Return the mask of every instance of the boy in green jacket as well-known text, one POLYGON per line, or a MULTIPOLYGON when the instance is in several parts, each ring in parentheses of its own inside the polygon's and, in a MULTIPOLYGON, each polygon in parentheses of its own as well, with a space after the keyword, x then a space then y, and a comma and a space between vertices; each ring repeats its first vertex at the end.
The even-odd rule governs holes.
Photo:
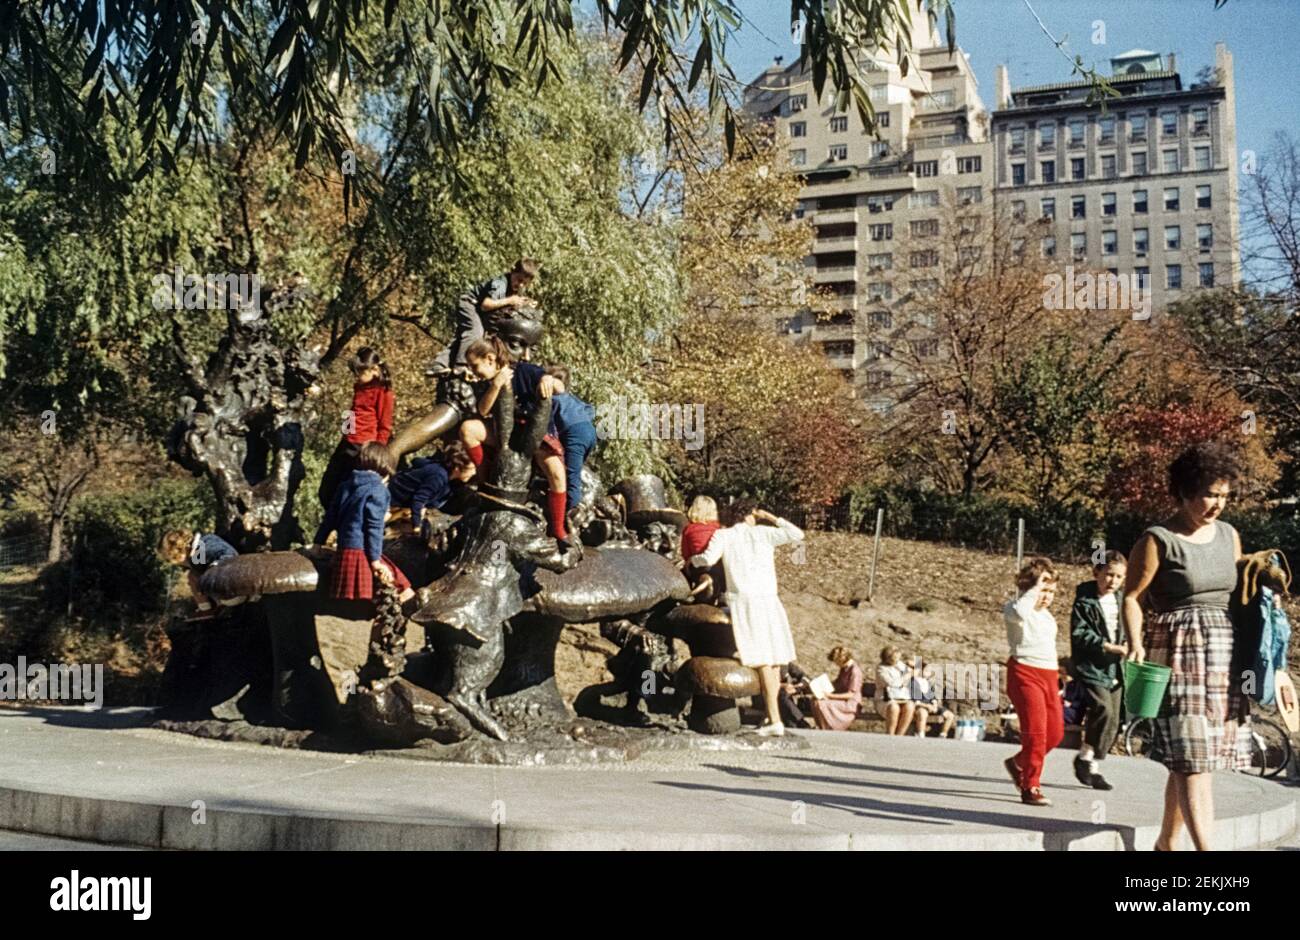
POLYGON ((1074 762, 1075 777, 1083 784, 1100 790, 1111 790, 1111 786, 1098 771, 1098 763, 1105 758, 1117 737, 1121 722, 1122 688, 1120 680, 1120 664, 1127 651, 1120 619, 1122 604, 1121 589, 1125 579, 1126 559, 1120 552, 1107 551, 1100 564, 1093 566, 1094 581, 1080 584, 1077 589, 1071 616, 1071 654, 1077 676, 1087 694, 1087 707, 1084 722, 1084 742, 1074 762))

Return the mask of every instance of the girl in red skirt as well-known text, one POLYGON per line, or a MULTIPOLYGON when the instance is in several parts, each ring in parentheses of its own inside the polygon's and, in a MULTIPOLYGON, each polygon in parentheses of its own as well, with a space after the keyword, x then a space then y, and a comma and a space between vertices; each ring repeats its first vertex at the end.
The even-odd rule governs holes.
POLYGON ((397 566, 383 556, 384 523, 390 500, 385 482, 395 471, 395 462, 387 447, 375 441, 362 446, 357 460, 358 466, 339 486, 314 539, 314 548, 321 546, 332 532, 337 532, 337 554, 331 580, 330 594, 332 598, 373 600, 375 579, 395 588, 403 604, 415 595, 411 584, 397 566))
POLYGON ((1007 663, 1007 692, 1017 712, 1022 748, 1005 762, 1006 769, 1019 786, 1023 803, 1036 806, 1051 806, 1039 787, 1046 753, 1061 743, 1064 731, 1063 707, 1058 688, 1057 624, 1049 609, 1056 591, 1058 576, 1049 558, 1036 557, 1028 561, 1017 575, 1018 598, 1003 607, 1011 655, 1007 663))

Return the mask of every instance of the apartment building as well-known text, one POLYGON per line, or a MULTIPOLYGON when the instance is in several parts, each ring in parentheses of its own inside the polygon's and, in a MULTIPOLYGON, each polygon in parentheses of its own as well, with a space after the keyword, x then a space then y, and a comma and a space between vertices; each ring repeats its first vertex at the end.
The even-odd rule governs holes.
POLYGON ((997 108, 992 117, 996 200, 1007 200, 1015 212, 1044 220, 1037 251, 1061 264, 1135 277, 1140 285, 1150 288, 1154 312, 1197 288, 1237 282, 1240 273, 1233 66, 1231 53, 1219 42, 1213 69, 1185 88, 1173 56, 1137 49, 1112 58, 1109 81, 1120 96, 1090 103, 1088 81, 1010 89, 1005 65, 997 69, 997 108))
POLYGON ((866 53, 859 59, 879 121, 875 134, 864 133, 855 114, 837 112, 830 94, 817 101, 808 76, 778 60, 747 87, 743 104, 749 113, 774 123, 790 167, 804 178, 798 214, 812 218, 816 240, 807 263, 813 283, 833 293, 838 311, 828 322, 794 307, 772 325, 794 342, 815 344, 854 384, 855 392, 870 408, 886 412, 907 380, 889 344, 910 343, 911 359, 938 354, 938 343, 925 338, 925 323, 899 323, 904 297, 922 297, 940 271, 938 250, 925 247, 955 224, 964 224, 963 212, 991 213, 995 207, 1030 221, 1048 217, 1033 228, 1034 249, 1060 264, 1134 276, 1153 291, 1153 310, 1195 288, 1237 281, 1239 273, 1234 101, 1231 53, 1218 43, 1212 71, 1185 89, 1172 57, 1137 49, 1112 59, 1110 81, 1121 97, 1091 104, 1086 80, 1011 90, 1005 66, 997 68, 997 111, 985 111, 967 53, 949 50, 933 30, 916 38, 906 77, 895 62, 866 53))
POLYGON ((774 122, 791 170, 804 176, 798 215, 811 217, 815 228, 814 250, 807 263, 813 284, 834 294, 837 313, 828 320, 815 320, 807 310, 793 309, 773 325, 796 342, 813 342, 854 384, 856 393, 878 410, 888 406, 892 370, 887 353, 873 337, 892 328, 896 302, 914 278, 924 280, 924 258, 914 258, 907 248, 912 232, 937 232, 945 206, 991 201, 992 166, 988 138, 989 118, 966 54, 958 48, 951 54, 934 31, 917 39, 906 77, 896 61, 865 53, 858 62, 868 82, 878 125, 874 134, 865 133, 855 113, 837 112, 830 89, 817 101, 810 77, 778 60, 746 89, 744 105, 749 113, 774 122))

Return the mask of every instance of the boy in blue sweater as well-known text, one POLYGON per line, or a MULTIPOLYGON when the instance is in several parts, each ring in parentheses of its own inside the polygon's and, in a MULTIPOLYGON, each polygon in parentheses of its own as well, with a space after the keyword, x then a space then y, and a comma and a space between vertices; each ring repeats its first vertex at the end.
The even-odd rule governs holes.
POLYGON ((476 470, 473 462, 463 448, 457 446, 450 449, 442 462, 427 458, 416 458, 408 469, 393 476, 389 481, 390 509, 405 508, 410 510, 410 527, 412 535, 421 536, 426 508, 440 509, 452 496, 454 482, 465 483, 474 477, 476 470))

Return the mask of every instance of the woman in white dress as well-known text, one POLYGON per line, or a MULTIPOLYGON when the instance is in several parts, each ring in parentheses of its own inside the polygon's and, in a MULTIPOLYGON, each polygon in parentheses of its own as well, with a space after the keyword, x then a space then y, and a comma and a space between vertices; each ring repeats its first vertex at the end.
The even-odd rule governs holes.
POLYGON ((795 660, 795 651, 787 614, 779 599, 774 562, 774 551, 777 546, 802 540, 805 534, 791 523, 757 507, 753 500, 743 499, 732 505, 732 525, 713 534, 706 549, 692 558, 691 565, 707 567, 722 561, 728 590, 723 598, 729 610, 740 662, 758 671, 767 717, 758 732, 762 735, 782 735, 785 731, 778 711, 779 667, 795 660), (758 521, 771 522, 772 526, 759 526, 758 521))

